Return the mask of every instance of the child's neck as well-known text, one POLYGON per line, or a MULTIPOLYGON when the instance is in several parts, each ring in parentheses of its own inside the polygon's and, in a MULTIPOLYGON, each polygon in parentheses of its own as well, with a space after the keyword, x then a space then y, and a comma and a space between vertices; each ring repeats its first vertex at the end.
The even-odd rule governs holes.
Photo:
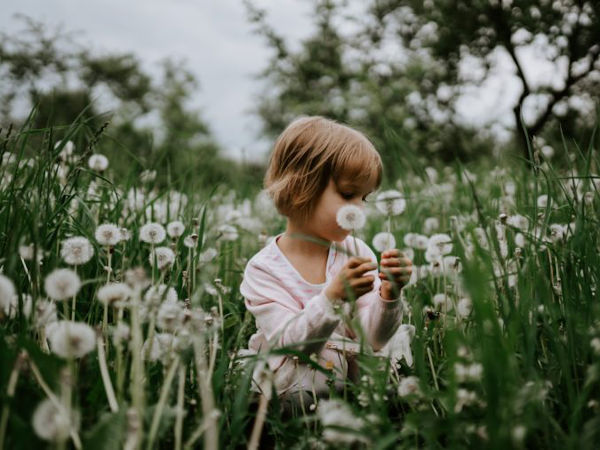
POLYGON ((298 255, 308 257, 327 256, 331 242, 319 236, 317 236, 312 232, 298 226, 288 220, 285 232, 283 234, 276 243, 283 250, 298 255), (327 241, 319 243, 302 237, 300 234, 312 237, 320 241, 327 241))

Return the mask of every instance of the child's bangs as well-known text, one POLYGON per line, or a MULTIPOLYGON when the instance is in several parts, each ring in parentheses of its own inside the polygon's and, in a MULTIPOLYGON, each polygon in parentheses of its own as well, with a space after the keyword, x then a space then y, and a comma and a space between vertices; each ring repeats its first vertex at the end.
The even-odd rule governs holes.
POLYGON ((353 184, 361 186, 373 186, 375 190, 380 186, 382 174, 382 165, 380 157, 376 150, 370 146, 362 145, 351 147, 345 146, 337 155, 336 161, 333 162, 332 175, 336 183, 342 180, 350 181, 353 184))

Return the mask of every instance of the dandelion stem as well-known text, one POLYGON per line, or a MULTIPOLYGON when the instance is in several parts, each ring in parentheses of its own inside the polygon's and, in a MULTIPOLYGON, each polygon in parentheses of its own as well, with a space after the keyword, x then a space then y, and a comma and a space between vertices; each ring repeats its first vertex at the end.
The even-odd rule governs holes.
POLYGON ((175 450, 181 450, 182 442, 182 433, 184 410, 184 401, 185 385, 186 371, 187 367, 184 365, 180 365, 178 375, 178 382, 177 403, 176 418, 174 436, 175 434, 175 450))
POLYGON ((248 446, 248 450, 254 450, 258 449, 258 445, 260 437, 266 416, 268 404, 270 399, 264 394, 260 394, 260 399, 256 417, 250 440, 248 446))
POLYGON ((436 374, 434 369, 432 357, 431 352, 429 346, 427 346, 427 350, 428 358, 430 365, 431 370, 434 382, 437 391, 438 390, 439 392, 439 387, 436 374))
POLYGON ((115 395, 110 377, 108 371, 106 359, 106 355, 104 349, 104 345, 103 336, 97 336, 97 345, 98 359, 100 368, 101 376, 105 389, 107 396, 108 401, 112 412, 118 412, 118 404, 115 395))
POLYGON ((216 417, 213 413, 214 407, 214 398, 212 390, 212 378, 208 376, 207 372, 204 345, 204 336, 194 336, 193 342, 197 381, 200 396, 202 404, 202 410, 207 422, 207 432, 204 437, 204 448, 210 450, 216 450, 218 447, 218 429, 216 426, 216 417))
POLYGON ((159 423, 167 398, 171 386, 179 361, 179 356, 175 355, 162 386, 158 403, 155 409, 149 433, 147 449, 150 450, 153 448, 159 423))
POLYGON ((28 354, 24 351, 21 352, 16 359, 8 381, 7 394, 7 400, 2 409, 2 413, 0 417, 0 450, 4 450, 4 442, 8 418, 10 403, 15 393, 19 375, 24 361, 28 354))

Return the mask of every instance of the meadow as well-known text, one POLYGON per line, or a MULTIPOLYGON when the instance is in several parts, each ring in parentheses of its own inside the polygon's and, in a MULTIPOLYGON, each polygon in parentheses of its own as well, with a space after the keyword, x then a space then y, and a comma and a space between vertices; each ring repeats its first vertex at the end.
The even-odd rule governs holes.
MULTIPOLYGON (((391 232, 397 245, 414 263, 411 282, 402 290, 403 324, 383 351, 360 353, 361 382, 348 384, 345 395, 315 400, 291 420, 281 420, 277 396, 265 397, 257 412, 257 395, 250 390, 253 371, 262 366, 267 387, 270 374, 264 367, 264 357, 247 351, 248 339, 255 330, 254 319, 245 309, 239 286, 247 260, 283 229, 285 222, 258 186, 233 190, 224 184, 202 189, 190 182, 177 190, 157 182, 158 167, 115 180, 110 158, 94 152, 95 141, 104 137, 87 133, 79 124, 60 128, 4 130, 0 134, 0 273, 0 449, 51 448, 65 449, 242 448, 270 439, 279 448, 597 448, 600 440, 600 310, 597 288, 600 277, 598 148, 568 141, 556 149, 538 139, 530 143, 532 168, 517 158, 465 167, 457 162, 445 166, 415 165, 398 180, 386 180, 380 191, 398 191, 405 202, 402 208, 386 213, 377 194, 366 203, 367 224, 356 234, 380 254, 375 236, 382 231, 391 232)), ((287 348, 277 350, 309 362, 311 357, 287 348)))

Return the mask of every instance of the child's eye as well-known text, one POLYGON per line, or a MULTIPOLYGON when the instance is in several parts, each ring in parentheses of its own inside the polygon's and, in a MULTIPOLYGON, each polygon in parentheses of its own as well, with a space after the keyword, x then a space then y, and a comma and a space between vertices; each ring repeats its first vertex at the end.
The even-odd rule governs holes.
POLYGON ((345 199, 349 200, 355 195, 352 193, 341 193, 342 197, 345 199))

